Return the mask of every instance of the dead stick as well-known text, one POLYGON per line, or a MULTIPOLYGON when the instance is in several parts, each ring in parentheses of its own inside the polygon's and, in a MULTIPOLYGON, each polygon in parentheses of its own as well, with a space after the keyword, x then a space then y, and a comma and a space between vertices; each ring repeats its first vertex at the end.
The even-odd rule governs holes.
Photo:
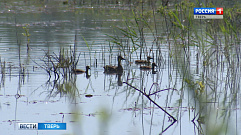
POLYGON ((126 82, 122 82, 124 83, 131 87, 132 88, 133 88, 141 93, 145 96, 155 105, 167 114, 175 121, 173 123, 177 121, 174 117, 165 110, 155 102, 150 98, 150 96, 140 90, 135 87, 131 85, 126 82))

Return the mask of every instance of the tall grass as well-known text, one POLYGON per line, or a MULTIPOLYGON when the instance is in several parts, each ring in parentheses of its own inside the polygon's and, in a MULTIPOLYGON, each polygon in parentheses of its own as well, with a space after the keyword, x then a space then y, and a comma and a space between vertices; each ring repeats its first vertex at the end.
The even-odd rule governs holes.
MULTIPOLYGON (((166 29, 173 42, 169 42, 170 47, 169 48, 170 58, 169 62, 178 68, 179 73, 183 80, 183 84, 181 91, 183 96, 185 89, 183 88, 188 88, 188 92, 195 100, 189 103, 189 105, 194 105, 196 109, 197 120, 200 121, 202 118, 206 124, 206 134, 219 134, 222 132, 229 132, 226 130, 219 130, 224 128, 227 129, 227 122, 219 124, 215 127, 211 125, 213 118, 218 116, 208 114, 212 112, 218 112, 215 108, 215 102, 223 102, 224 104, 219 104, 218 108, 230 108, 230 105, 226 103, 228 95, 232 93, 236 95, 240 86, 239 85, 240 79, 236 74, 240 74, 239 53, 240 48, 238 44, 239 42, 238 33, 237 29, 239 29, 237 24, 239 24, 238 20, 239 16, 235 13, 241 9, 225 9, 224 20, 194 20, 191 12, 194 6, 196 7, 195 3, 187 3, 183 2, 180 4, 176 4, 174 11, 161 6, 157 12, 161 13, 164 17, 167 25, 171 23, 174 25, 166 27, 166 29), (191 66, 192 63, 196 63, 196 72, 191 66), (227 77, 223 80, 222 76, 226 76, 227 77), (233 46, 236 49, 232 49, 233 46), (223 98, 220 98, 221 94, 223 98)), ((232 97, 232 104, 236 104, 236 97, 232 97)), ((223 111, 226 115, 230 116, 231 111, 223 111)), ((227 121, 227 118, 221 116, 220 119, 227 121)), ((210 3, 206 7, 216 7, 210 3)))
MULTIPOLYGON (((154 23, 154 28, 149 24, 151 24, 145 16, 143 8, 138 13, 133 10, 133 21, 125 21, 125 27, 117 28, 125 38, 121 38, 118 36, 109 36, 112 43, 122 48, 122 52, 127 45, 130 51, 129 57, 138 52, 141 60, 143 54, 147 55, 148 46, 146 44, 145 29, 150 30, 153 35, 153 42, 156 42, 155 46, 151 49, 156 48, 156 52, 161 52, 162 50, 159 43, 161 35, 157 35, 163 30, 165 31, 168 48, 168 54, 167 63, 169 71, 172 71, 174 67, 177 69, 178 74, 182 79, 182 83, 180 101, 182 101, 185 93, 187 92, 191 100, 187 103, 190 108, 194 106, 196 109, 193 120, 201 121, 202 118, 207 124, 205 133, 210 134, 210 133, 217 134, 221 132, 229 132, 226 130, 219 130, 227 127, 228 123, 220 124, 215 127, 211 126, 211 120, 216 116, 208 115, 212 112, 217 112, 215 102, 223 102, 223 104, 219 104, 218 107, 227 109, 237 104, 236 96, 238 94, 240 86, 240 80, 237 74, 240 74, 240 36, 239 32, 240 7, 228 8, 224 8, 224 20, 194 20, 193 13, 193 7, 199 7, 201 3, 193 3, 184 1, 174 5, 173 8, 165 6, 161 6, 156 11, 153 7, 152 12, 154 23), (162 29, 157 26, 155 20, 158 15, 162 16, 165 22, 161 25, 162 29), (192 68, 195 63, 196 69, 192 68), (231 98, 228 102, 227 98, 231 98), (231 95, 235 95, 232 98, 231 95)), ((229 117, 232 111, 232 110, 228 111, 220 111, 229 117)), ((205 3, 205 7, 217 7, 211 3, 205 3)), ((156 53, 156 57, 162 58, 163 53, 156 53)), ((220 116, 222 120, 227 120, 227 117, 220 116)), ((179 106, 183 106, 183 103, 179 102, 179 106)), ((172 76, 170 72, 170 77, 172 76)))

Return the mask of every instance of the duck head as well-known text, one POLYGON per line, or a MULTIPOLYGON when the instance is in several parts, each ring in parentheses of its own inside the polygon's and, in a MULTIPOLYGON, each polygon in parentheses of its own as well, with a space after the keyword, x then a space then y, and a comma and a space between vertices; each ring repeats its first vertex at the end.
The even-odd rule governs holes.
POLYGON ((118 61, 125 60, 122 56, 119 55, 118 57, 118 61))
POLYGON ((147 61, 150 61, 150 59, 154 59, 152 57, 148 56, 147 57, 147 61))
POLYGON ((157 67, 156 63, 153 62, 152 64, 152 68, 154 68, 156 65, 157 67))

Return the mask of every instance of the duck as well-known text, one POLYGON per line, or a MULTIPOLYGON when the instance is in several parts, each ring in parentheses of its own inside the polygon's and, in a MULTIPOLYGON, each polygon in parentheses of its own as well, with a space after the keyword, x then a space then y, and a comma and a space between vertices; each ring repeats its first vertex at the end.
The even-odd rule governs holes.
POLYGON ((135 60, 135 64, 147 64, 151 63, 150 60, 150 59, 154 59, 152 57, 148 56, 147 55, 147 60, 135 60))
POLYGON ((157 66, 156 63, 154 63, 153 61, 152 66, 140 66, 140 69, 143 70, 152 70, 154 73, 155 66, 157 66))
POLYGON ((115 73, 120 74, 124 73, 123 72, 123 68, 121 64, 121 60, 125 60, 122 56, 118 56, 117 61, 118 59, 118 66, 107 65, 103 67, 104 69, 104 73, 111 74, 115 73))
POLYGON ((86 66, 86 71, 79 69, 72 69, 72 72, 76 74, 79 74, 86 73, 87 76, 88 74, 88 70, 91 68, 88 66, 86 66))

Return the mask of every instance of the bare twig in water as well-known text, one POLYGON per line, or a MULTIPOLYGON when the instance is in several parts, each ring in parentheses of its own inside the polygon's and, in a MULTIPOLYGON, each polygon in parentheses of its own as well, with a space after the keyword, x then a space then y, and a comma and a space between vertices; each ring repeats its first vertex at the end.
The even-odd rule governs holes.
MULTIPOLYGON (((169 117, 173 119, 172 125, 171 123, 166 129, 162 131, 163 132, 159 134, 162 134, 164 132, 177 121, 174 117, 165 110, 154 101, 152 100, 150 96, 158 92, 155 92, 151 94, 146 94, 145 90, 143 91, 142 91, 139 89, 126 82, 122 82, 124 83, 131 87, 132 88, 138 91, 146 97, 155 105, 168 115, 169 117)), ((163 90, 159 90, 159 93, 161 91, 168 90, 170 89, 165 89, 163 90)), ((175 90, 174 88, 173 90, 175 90)))

